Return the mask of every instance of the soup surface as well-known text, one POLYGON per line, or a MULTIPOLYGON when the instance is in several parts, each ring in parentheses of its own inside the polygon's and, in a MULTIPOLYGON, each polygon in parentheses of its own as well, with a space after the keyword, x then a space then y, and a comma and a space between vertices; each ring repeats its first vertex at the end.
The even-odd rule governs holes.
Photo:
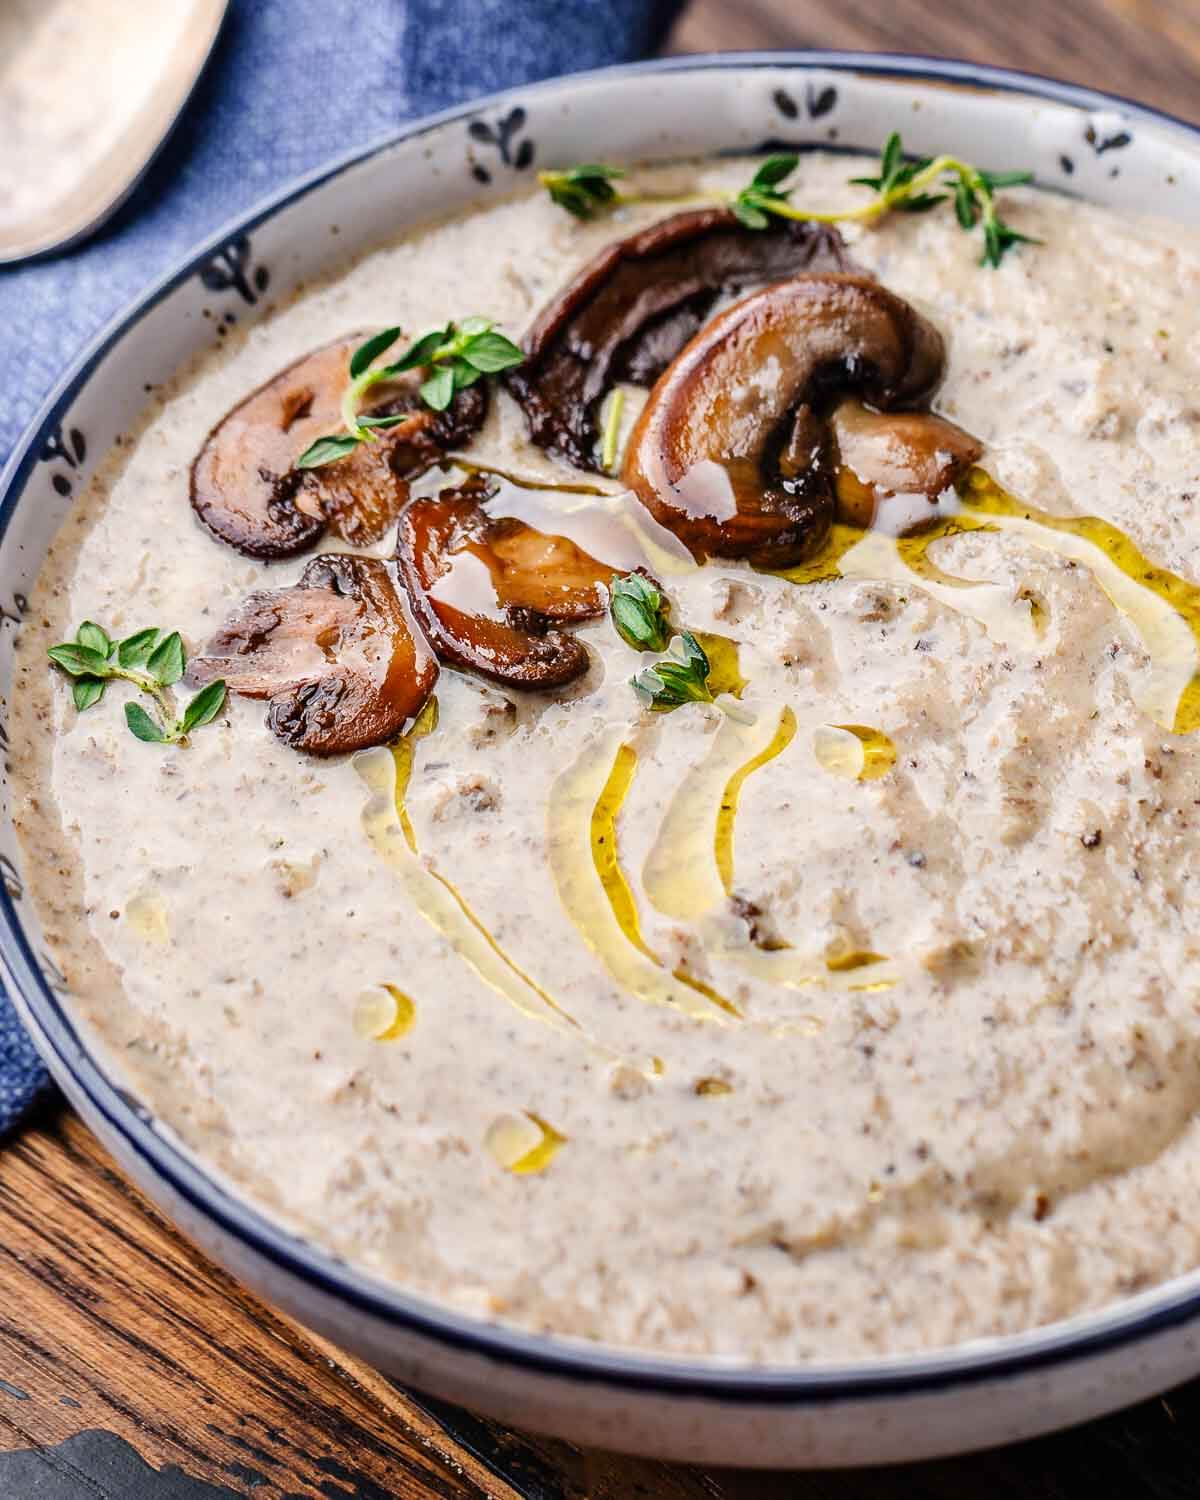
MULTIPOLYGON (((856 261, 920 310, 947 340, 947 372, 934 406, 985 443, 973 486, 942 498, 933 530, 838 528, 816 560, 784 577, 726 559, 700 565, 612 479, 575 473, 529 444, 517 405, 499 390, 469 459, 512 475, 490 506, 570 539, 621 571, 646 567, 708 650, 721 700, 650 714, 628 684, 648 664, 602 617, 577 628, 591 659, 587 674, 560 691, 520 691, 443 668, 431 710, 397 743, 326 760, 297 754, 270 734, 261 704, 237 697, 184 748, 138 743, 125 729, 119 685, 81 714, 44 652, 89 619, 122 636, 149 625, 177 628, 196 653, 249 590, 292 583, 306 561, 257 563, 217 543, 187 501, 189 464, 220 417, 292 360, 350 331, 397 322, 410 337, 455 316, 484 313, 515 339, 572 273, 605 244, 672 211, 656 202, 579 224, 540 195, 499 204, 391 243, 225 340, 165 393, 74 508, 45 565, 21 640, 13 712, 15 800, 29 878, 75 1008, 133 1089, 202 1157, 288 1225, 373 1273, 488 1320, 667 1352, 786 1362, 900 1352, 1018 1330, 1100 1305, 1200 1263, 1200 842, 1200 712, 1194 703, 1200 592, 1200 241, 1193 233, 1018 188, 1007 201, 1011 222, 1037 239, 990 270, 947 211, 903 216, 845 235, 856 261)), ((804 156, 796 202, 843 202, 856 161, 804 156)), ((644 174, 651 186, 737 189, 745 162, 644 174)), ((422 494, 463 477, 452 470, 417 481, 422 494)))

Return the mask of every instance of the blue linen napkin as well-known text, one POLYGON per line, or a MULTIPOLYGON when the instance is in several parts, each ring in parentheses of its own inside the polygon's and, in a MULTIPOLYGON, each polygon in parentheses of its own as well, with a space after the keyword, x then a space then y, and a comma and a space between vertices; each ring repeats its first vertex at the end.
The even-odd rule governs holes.
MULTIPOLYGON (((225 220, 284 183, 420 114, 511 85, 634 58, 656 48, 682 0, 371 0, 234 0, 213 57, 175 133, 133 197, 96 238, 58 258, 0 272, 0 465, 63 367, 79 347, 143 288, 225 220)), ((0 1138, 23 1116, 48 1079, 5 997, 0 992, 0 1138)))

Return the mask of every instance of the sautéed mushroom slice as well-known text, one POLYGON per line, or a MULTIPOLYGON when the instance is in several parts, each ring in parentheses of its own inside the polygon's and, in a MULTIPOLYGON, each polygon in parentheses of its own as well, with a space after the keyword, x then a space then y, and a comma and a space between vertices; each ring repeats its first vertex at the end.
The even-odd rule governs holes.
POLYGON ((588 669, 588 652, 578 640, 551 626, 600 616, 607 606, 607 587, 616 571, 594 559, 567 538, 545 534, 517 519, 491 517, 483 506, 491 488, 475 479, 438 496, 414 500, 400 518, 396 560, 419 622, 442 660, 511 685, 527 687, 560 687, 588 669))
MULTIPOLYGON (((837 450, 827 413, 838 397, 854 392, 884 412, 925 405, 941 378, 945 353, 939 333, 906 302, 865 277, 836 273, 800 276, 749 295, 718 316, 694 338, 658 381, 635 427, 626 456, 623 477, 658 521, 676 534, 696 557, 740 557, 764 567, 784 567, 803 560, 822 546, 834 517, 837 450)), ((914 476, 943 488, 978 451, 967 434, 944 424, 946 462, 914 464, 914 476)), ((880 456, 899 461, 866 416, 843 424, 847 446, 867 466, 880 456)))
POLYGON ((837 457, 836 486, 838 512, 843 519, 869 527, 880 507, 896 496, 924 496, 932 505, 982 453, 982 444, 961 427, 931 412, 876 412, 853 400, 842 403, 832 414, 831 427, 837 457))
POLYGON ((288 746, 319 755, 340 754, 389 741, 421 710, 437 681, 438 665, 383 561, 344 555, 325 555, 312 559, 294 587, 250 593, 210 642, 204 655, 193 660, 189 675, 199 683, 223 677, 230 691, 246 697, 269 700, 268 725, 288 746))
POLYGON ((348 381, 348 361, 361 340, 352 336, 326 346, 295 362, 232 409, 212 431, 191 467, 191 502, 200 520, 215 537, 247 555, 266 560, 290 557, 313 545, 328 527, 351 544, 368 545, 382 537, 408 498, 408 480, 442 456, 447 449, 470 439, 483 423, 488 399, 482 382, 459 391, 445 413, 424 408, 418 398, 419 371, 375 387, 365 414, 380 416, 411 413, 410 419, 393 427, 374 431, 379 441, 361 443, 347 456, 320 469, 299 470, 294 462, 316 438, 341 428, 340 403, 348 381))
POLYGON ((597 470, 598 410, 607 392, 622 381, 649 387, 707 319, 718 298, 809 270, 845 269, 849 264, 840 234, 826 226, 777 220, 764 230, 748 230, 725 208, 706 208, 676 214, 609 247, 588 263, 540 314, 525 341, 526 361, 505 375, 506 384, 522 406, 533 442, 582 469, 597 470))

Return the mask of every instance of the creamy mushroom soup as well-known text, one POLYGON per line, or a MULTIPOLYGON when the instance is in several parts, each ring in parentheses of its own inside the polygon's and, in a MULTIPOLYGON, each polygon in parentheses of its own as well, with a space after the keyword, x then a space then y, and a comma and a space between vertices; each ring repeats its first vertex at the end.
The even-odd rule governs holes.
MULTIPOLYGON (((623 178, 620 203, 579 221, 543 193, 492 206, 388 245, 226 338, 164 393, 73 509, 43 569, 17 653, 11 773, 27 871, 72 1007, 119 1076, 203 1159, 274 1216, 365 1270, 484 1319, 666 1352, 781 1362, 892 1353, 1015 1331, 1101 1305, 1200 1263, 1200 928, 1199 453, 1200 245, 1194 233, 1021 188, 996 190, 1014 240, 981 266, 988 221, 964 232, 949 205, 826 229, 692 202, 742 187, 755 164, 727 161, 623 178)), ((834 208, 865 202, 876 163, 815 154, 796 167, 790 202, 834 208)))

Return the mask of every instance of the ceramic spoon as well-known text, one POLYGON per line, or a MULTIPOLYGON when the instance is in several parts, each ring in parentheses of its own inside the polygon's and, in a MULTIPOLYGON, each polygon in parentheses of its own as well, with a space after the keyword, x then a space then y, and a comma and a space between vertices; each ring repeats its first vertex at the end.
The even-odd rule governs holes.
POLYGON ((129 196, 177 121, 211 53, 229 0, 159 0, 151 13, 137 9, 139 25, 129 26, 130 13, 114 5, 106 27, 101 10, 95 11, 110 45, 104 67, 96 65, 94 47, 86 45, 90 18, 78 6, 5 0, 0 12, 0 265, 56 251, 93 233, 129 196), (79 113, 63 116, 62 73, 72 55, 92 58, 77 88, 68 89, 79 113))

